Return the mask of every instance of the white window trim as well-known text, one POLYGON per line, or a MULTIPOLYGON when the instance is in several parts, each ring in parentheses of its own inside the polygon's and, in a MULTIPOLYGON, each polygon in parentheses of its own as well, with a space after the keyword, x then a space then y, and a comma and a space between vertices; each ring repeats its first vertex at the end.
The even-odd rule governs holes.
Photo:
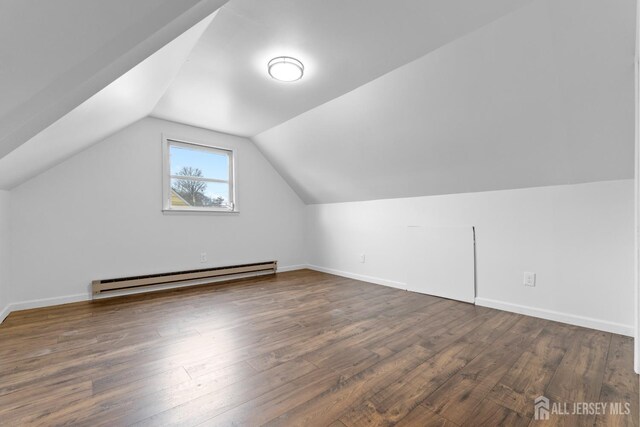
MULTIPOLYGON (((237 163, 235 150, 229 148, 214 146, 201 142, 190 141, 162 134, 163 171, 162 182, 162 211, 165 213, 203 213, 230 214, 239 213, 236 190, 237 186, 236 169, 237 163), (196 148, 200 147, 205 150, 213 150, 224 151, 230 153, 229 176, 230 195, 232 196, 233 209, 210 207, 171 207, 171 200, 170 151, 169 147, 171 143, 175 143, 196 148)), ((213 182, 227 182, 223 180, 203 179, 204 181, 213 182)))

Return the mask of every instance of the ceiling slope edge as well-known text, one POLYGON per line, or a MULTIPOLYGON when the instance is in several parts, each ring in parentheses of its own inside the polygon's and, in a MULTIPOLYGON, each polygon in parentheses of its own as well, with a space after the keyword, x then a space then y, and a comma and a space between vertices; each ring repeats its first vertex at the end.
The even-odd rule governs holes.
MULTIPOLYGON (((292 174, 288 171, 284 162, 277 158, 266 146, 270 135, 277 134, 279 129, 284 128, 287 124, 295 122, 298 119, 311 114, 315 111, 325 107, 335 101, 347 97, 354 92, 373 84, 377 81, 389 78, 389 76, 418 62, 431 55, 435 55, 440 51, 446 49, 461 40, 469 38, 491 26, 520 12, 532 3, 539 2, 544 2, 547 0, 534 0, 528 3, 524 3, 513 9, 480 26, 449 41, 443 45, 389 71, 366 82, 338 96, 320 104, 268 129, 248 138, 258 149, 266 159, 282 177, 304 203, 308 205, 312 204, 348 202, 352 200, 335 200, 327 201, 315 200, 309 196, 309 194, 303 190, 292 174)), ((375 198, 368 198, 362 200, 375 200, 375 198)))
MULTIPOLYGON (((436 48, 410 60, 365 82, 333 98, 319 104, 267 129, 262 131, 257 134, 247 137, 254 142, 260 135, 265 134, 274 129, 296 119, 301 116, 306 114, 331 102, 355 91, 390 74, 392 74, 398 70, 413 63, 417 62, 428 56, 448 47, 449 45, 453 44, 462 39, 473 36, 473 34, 481 31, 486 27, 490 26, 502 20, 507 19, 532 3, 547 1, 545 0, 530 0, 521 3, 501 15, 497 16, 481 25, 476 27, 449 40, 436 48)), ((211 130, 217 131, 218 130, 209 128, 211 130)))
POLYGON ((288 0, 234 0, 226 5, 196 47, 180 74, 151 114, 155 117, 245 137, 254 136, 344 94, 491 22, 531 4, 534 0, 487 0, 481 3, 467 0, 400 0, 391 9, 387 0, 354 0, 347 2, 292 2, 288 0), (278 83, 267 74, 267 65, 270 60, 282 55, 295 57, 305 65, 304 77, 296 83, 278 83))
MULTIPOLYGON (((590 0, 573 32, 588 37, 564 42, 562 49, 580 49, 580 55, 571 65, 558 60, 557 42, 551 30, 563 27, 572 15, 550 7, 554 1, 538 0, 522 8, 345 94, 250 138, 306 204, 326 203, 463 193, 623 179, 629 174, 625 158, 632 158, 633 145, 628 143, 627 131, 620 133, 609 122, 629 127, 610 118, 629 116, 624 90, 614 96, 603 96, 612 81, 634 82, 625 64, 627 39, 635 34, 635 27, 625 18, 634 4, 622 2, 603 19, 601 10, 606 4, 590 0), (574 90, 580 94, 597 82, 596 96, 586 105, 567 98, 567 80, 560 77, 561 72, 567 75, 579 64, 582 78, 574 90), (609 44, 623 47, 615 51, 612 69, 591 70, 602 54, 590 38, 601 39, 603 30, 609 44), (580 109, 579 114, 586 114, 593 105, 612 111, 606 117, 592 116, 589 122, 568 121, 568 106, 580 109), (583 135, 590 132, 597 136, 585 149, 571 141, 577 124, 584 126, 583 135), (315 165, 325 165, 324 171, 315 165)), ((578 0, 563 0, 567 9, 582 6, 578 0)))
POLYGON ((148 16, 147 20, 157 23, 152 32, 143 30, 141 26, 134 25, 97 51, 93 55, 70 70, 26 102, 12 110, 0 119, 0 158, 12 151, 82 103, 149 56, 191 27, 216 11, 229 0, 201 0, 186 10, 178 3, 168 2, 148 16))
POLYGON ((202 20, 71 111, 8 154, 0 159, 0 189, 10 190, 85 149, 117 132, 148 115, 174 79, 201 35, 213 20, 217 11, 202 20))

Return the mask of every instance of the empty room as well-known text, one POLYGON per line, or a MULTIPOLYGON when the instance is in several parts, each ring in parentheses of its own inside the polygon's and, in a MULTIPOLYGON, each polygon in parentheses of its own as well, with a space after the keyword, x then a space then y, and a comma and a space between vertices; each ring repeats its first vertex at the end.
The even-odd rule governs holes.
POLYGON ((0 0, 0 426, 548 426, 640 426, 639 254, 638 56, 637 3, 627 0, 0 0))

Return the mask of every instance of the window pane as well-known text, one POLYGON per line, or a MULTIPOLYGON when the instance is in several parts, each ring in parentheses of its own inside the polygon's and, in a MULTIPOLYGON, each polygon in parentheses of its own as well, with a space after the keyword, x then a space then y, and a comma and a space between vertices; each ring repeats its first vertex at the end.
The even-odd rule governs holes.
POLYGON ((170 171, 171 175, 178 175, 195 176, 214 179, 229 180, 229 157, 227 153, 210 151, 203 149, 191 149, 180 146, 170 145, 170 171))
POLYGON ((230 202, 229 183, 220 183, 190 180, 188 179, 174 179, 171 179, 171 207, 230 207, 229 202, 230 202))

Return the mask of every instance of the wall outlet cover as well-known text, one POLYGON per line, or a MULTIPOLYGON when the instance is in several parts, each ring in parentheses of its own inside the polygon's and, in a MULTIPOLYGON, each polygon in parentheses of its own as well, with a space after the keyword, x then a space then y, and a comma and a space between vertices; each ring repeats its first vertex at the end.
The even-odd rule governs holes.
POLYGON ((532 272, 525 272, 523 282, 525 286, 534 287, 535 287, 536 281, 536 274, 532 272))

